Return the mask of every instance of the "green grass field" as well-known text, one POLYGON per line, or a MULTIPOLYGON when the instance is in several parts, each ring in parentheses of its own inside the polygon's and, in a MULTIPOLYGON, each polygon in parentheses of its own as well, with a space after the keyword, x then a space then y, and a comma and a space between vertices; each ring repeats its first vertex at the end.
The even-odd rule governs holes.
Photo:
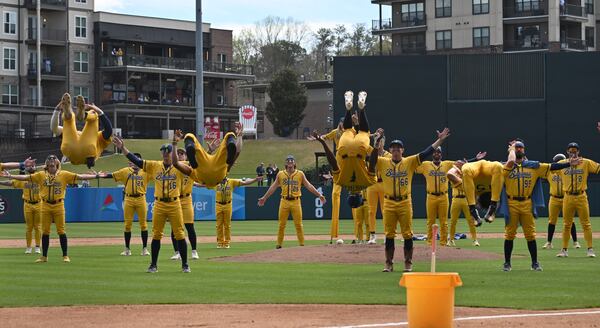
MULTIPOLYGON (((180 273, 179 263, 167 259, 173 253, 168 239, 164 239, 159 264, 159 273, 153 275, 145 273, 150 258, 137 255, 139 245, 134 246, 134 257, 119 257, 122 245, 106 246, 71 246, 69 252, 73 262, 67 265, 60 261, 60 250, 57 246, 50 249, 50 263, 34 265, 35 256, 22 254, 23 248, 0 248, 0 307, 73 305, 79 304, 255 303, 405 304, 405 291, 398 286, 401 273, 384 274, 380 272, 382 264, 363 265, 308 263, 226 263, 207 260, 213 257, 253 252, 273 248, 274 242, 234 243, 233 248, 226 250, 215 249, 213 243, 199 245, 201 260, 191 262, 192 273, 188 275, 180 273)), ((572 250, 569 259, 555 258, 556 250, 538 250, 544 272, 529 271, 529 259, 525 241, 519 238, 515 243, 512 273, 501 272, 502 260, 489 260, 438 262, 438 272, 459 272, 465 286, 456 289, 456 306, 501 307, 531 309, 558 309, 600 307, 600 285, 594 283, 600 271, 600 260, 585 258, 585 250, 572 250)), ((94 237, 121 236, 121 225, 117 223, 79 223, 67 225, 69 237, 94 237)), ((272 235, 275 240, 276 221, 233 222, 233 235, 272 235)), ((0 226, 0 239, 22 238, 23 225, 7 224, 0 226)), ((308 234, 327 234, 329 221, 304 221, 308 234)), ((499 239, 484 239, 479 250, 501 254, 503 241, 499 239)), ((201 235, 214 235, 214 222, 202 222, 196 226, 201 235)), ((351 233, 350 220, 343 220, 340 227, 343 233, 351 233)), ((484 225, 483 231, 501 231, 501 224, 484 225)), ((428 271, 428 262, 416 262, 415 271, 428 271)), ((424 220, 415 220, 415 232, 423 229, 424 220)), ((470 247, 470 240, 459 240, 458 247, 470 247)), ((397 246, 397 262, 401 263, 401 246, 397 246)), ((293 235, 293 227, 288 224, 287 235, 293 235)), ((324 244, 328 241, 309 241, 308 244, 324 244)), ((295 247, 295 242, 287 242, 285 247, 295 247)), ((545 224, 538 224, 539 231, 545 230, 545 224)), ((538 237, 538 247, 543 240, 538 237)))

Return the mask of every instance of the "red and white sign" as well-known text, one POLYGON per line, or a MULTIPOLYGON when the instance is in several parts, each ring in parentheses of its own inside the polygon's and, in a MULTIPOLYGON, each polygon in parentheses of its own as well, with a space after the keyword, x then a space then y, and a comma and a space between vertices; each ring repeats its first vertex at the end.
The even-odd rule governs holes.
POLYGON ((248 105, 246 105, 241 107, 241 111, 242 115, 243 118, 249 120, 253 118, 256 112, 256 108, 254 106, 248 105))
POLYGON ((205 141, 210 141, 221 138, 220 127, 220 122, 218 117, 206 117, 204 122, 205 132, 204 137, 205 141))

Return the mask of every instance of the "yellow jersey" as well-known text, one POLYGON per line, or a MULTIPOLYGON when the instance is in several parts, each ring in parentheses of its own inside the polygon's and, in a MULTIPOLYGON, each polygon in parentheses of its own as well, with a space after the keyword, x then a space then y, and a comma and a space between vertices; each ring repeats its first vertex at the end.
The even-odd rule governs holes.
POLYGON ((234 188, 239 187, 242 183, 242 181, 238 179, 227 179, 224 183, 220 183, 213 188, 216 192, 216 202, 221 203, 232 202, 232 196, 234 188))
POLYGON ((503 173, 505 180, 506 195, 510 197, 530 197, 538 178, 542 177, 546 177, 550 169, 550 164, 546 163, 540 163, 539 167, 534 169, 535 168, 524 167, 520 164, 515 163, 512 169, 508 169, 505 164, 503 173))
MULTIPOLYGON (((180 195, 184 196, 185 195, 191 195, 193 188, 194 183, 193 179, 186 175, 183 175, 180 192, 180 195)), ((189 162, 182 162, 186 165, 189 165, 189 162)))
POLYGON ((30 182, 38 184, 40 189, 40 196, 42 200, 50 202, 60 201, 65 198, 67 185, 76 183, 77 178, 77 174, 68 171, 58 170, 54 176, 45 171, 41 171, 30 175, 30 182))
POLYGON ((552 196, 561 198, 564 197, 562 178, 562 171, 558 170, 554 171, 549 170, 546 176, 545 177, 548 182, 550 187, 549 190, 550 195, 552 196))
POLYGON ((463 184, 461 184, 457 187, 453 186, 452 189, 452 197, 465 198, 466 196, 464 189, 463 184))
POLYGON ((446 176, 447 172, 453 167, 454 161, 444 161, 440 162, 439 166, 434 164, 434 162, 430 161, 425 161, 416 168, 415 172, 424 175, 426 182, 426 189, 427 193, 433 193, 437 194, 442 193, 446 193, 448 190, 448 180, 446 176))
POLYGON ((3 171, 4 170, 3 165, 4 164, 0 163, 0 171, 3 171))
POLYGON ((592 160, 583 158, 581 163, 579 165, 561 170, 562 175, 563 189, 564 192, 567 193, 575 194, 583 192, 587 190, 587 178, 589 173, 598 174, 600 173, 600 164, 592 160))
POLYGON ((331 140, 333 141, 336 148, 338 147, 340 138, 341 138, 343 132, 344 131, 337 128, 332 130, 323 137, 324 140, 331 140))
POLYGON ((31 181, 24 181, 12 180, 12 186, 18 189, 22 189, 23 192, 22 199, 28 202, 40 202, 40 191, 39 184, 31 181))
POLYGON ((146 194, 149 176, 145 171, 139 169, 136 173, 132 168, 127 167, 112 173, 114 181, 124 183, 124 193, 127 195, 144 195, 146 194))
POLYGON ((389 197, 408 197, 411 193, 411 186, 413 174, 420 163, 419 155, 412 155, 414 156, 404 157, 400 162, 396 163, 390 158, 384 157, 379 157, 377 164, 377 173, 382 177, 383 181, 384 194, 389 197))
POLYGON ((174 198, 180 196, 180 189, 184 175, 179 172, 173 165, 166 167, 162 161, 144 160, 143 163, 143 169, 155 182, 154 198, 174 198))
POLYGON ((301 187, 305 176, 303 172, 299 170, 294 170, 294 172, 290 174, 285 170, 278 172, 276 177, 276 181, 278 182, 281 188, 281 194, 282 198, 297 198, 301 196, 301 187))

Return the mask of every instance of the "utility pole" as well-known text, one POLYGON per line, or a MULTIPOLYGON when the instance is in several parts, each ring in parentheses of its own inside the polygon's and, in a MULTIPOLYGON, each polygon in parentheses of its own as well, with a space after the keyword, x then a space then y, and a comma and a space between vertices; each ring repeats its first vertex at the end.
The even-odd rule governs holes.
POLYGON ((41 78, 41 37, 42 39, 41 30, 41 0, 37 0, 36 3, 36 12, 37 18, 36 16, 37 21, 36 32, 37 36, 36 41, 36 67, 37 89, 37 106, 42 106, 42 101, 41 78))
POLYGON ((203 41, 202 6, 202 0, 196 0, 196 88, 195 92, 196 106, 196 135, 201 143, 204 144, 204 113, 203 90, 204 83, 203 82, 203 64, 204 60, 203 41))

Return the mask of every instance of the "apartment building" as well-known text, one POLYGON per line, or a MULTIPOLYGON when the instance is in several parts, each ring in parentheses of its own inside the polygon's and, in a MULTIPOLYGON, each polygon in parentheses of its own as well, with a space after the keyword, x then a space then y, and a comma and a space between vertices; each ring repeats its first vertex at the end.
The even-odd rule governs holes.
POLYGON ((379 19, 372 21, 372 34, 377 35, 391 35, 394 54, 476 53, 493 53, 531 51, 595 51, 600 15, 600 0, 370 0, 379 7, 379 19))
MULTIPOLYGON (((0 0, 1 27, 0 38, 0 136, 46 136, 51 133, 46 129, 49 115, 63 93, 67 91, 75 95, 83 95, 88 101, 101 105, 124 136, 161 137, 161 132, 175 127, 195 131, 195 22, 99 12, 93 12, 94 0, 39 0, 39 16, 37 0, 0 0)), ((204 57, 204 94, 205 116, 220 116, 223 129, 229 129, 239 114, 233 96, 233 80, 254 80, 252 66, 233 65, 232 31, 212 28, 210 24, 203 23, 204 57)))

